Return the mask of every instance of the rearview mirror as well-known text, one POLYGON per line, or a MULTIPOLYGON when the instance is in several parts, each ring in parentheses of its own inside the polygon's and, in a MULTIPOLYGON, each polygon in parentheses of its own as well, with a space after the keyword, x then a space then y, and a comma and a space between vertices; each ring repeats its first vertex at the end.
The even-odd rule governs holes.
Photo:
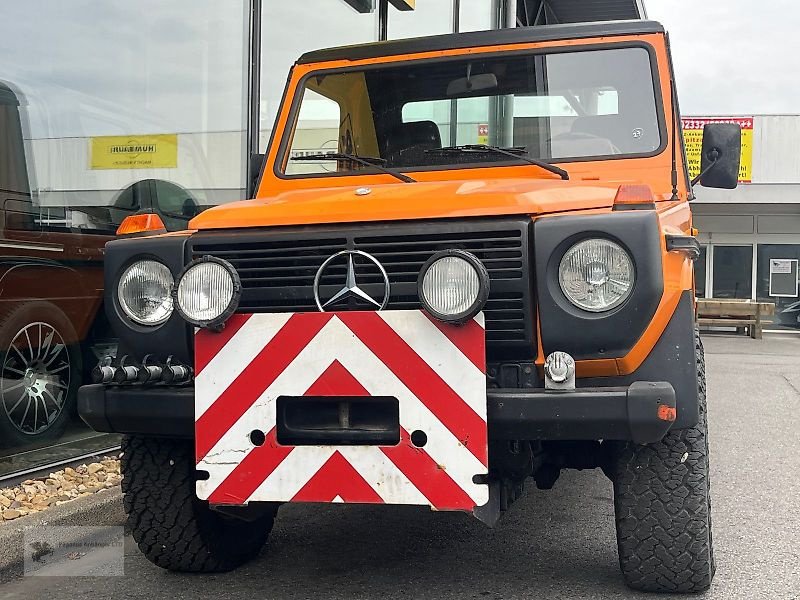
POLYGON ((446 94, 449 96, 457 96, 481 90, 498 88, 498 82, 496 76, 491 73, 486 73, 453 80, 447 85, 446 94))
POLYGON ((741 149, 741 125, 730 123, 711 123, 704 126, 703 133, 699 181, 704 187, 724 189, 733 189, 737 187, 739 176, 741 149))

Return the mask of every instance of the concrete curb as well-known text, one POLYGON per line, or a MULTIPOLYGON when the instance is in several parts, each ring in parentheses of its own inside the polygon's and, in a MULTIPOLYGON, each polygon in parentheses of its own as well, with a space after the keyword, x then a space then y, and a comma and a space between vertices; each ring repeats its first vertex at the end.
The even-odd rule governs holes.
POLYGON ((5 582, 23 575, 24 556, 23 535, 25 527, 52 526, 123 526, 126 518, 123 507, 121 489, 117 486, 52 507, 42 512, 24 516, 17 519, 0 524, 0 582, 5 582))

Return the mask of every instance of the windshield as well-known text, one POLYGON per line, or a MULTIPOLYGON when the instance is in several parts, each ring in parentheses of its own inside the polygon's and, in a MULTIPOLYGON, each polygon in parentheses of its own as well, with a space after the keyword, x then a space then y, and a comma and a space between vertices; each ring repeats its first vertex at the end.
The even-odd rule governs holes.
POLYGON ((300 105, 295 107, 294 126, 287 135, 288 156, 283 159, 285 175, 351 174, 355 171, 375 171, 367 164, 342 159, 326 160, 321 154, 343 153, 379 160, 384 167, 406 170, 481 166, 487 163, 523 164, 523 160, 502 153, 455 147, 486 144, 516 150, 518 155, 551 162, 616 158, 654 154, 663 146, 650 53, 642 46, 537 54, 515 54, 407 62, 402 64, 309 75, 300 89, 300 105))

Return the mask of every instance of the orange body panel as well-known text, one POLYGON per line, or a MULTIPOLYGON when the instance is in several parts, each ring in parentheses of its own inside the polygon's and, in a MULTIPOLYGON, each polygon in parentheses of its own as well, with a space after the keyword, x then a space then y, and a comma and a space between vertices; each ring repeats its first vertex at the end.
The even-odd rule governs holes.
MULTIPOLYGON (((568 182, 534 165, 495 166, 428 171, 404 170, 418 182, 408 185, 387 174, 344 174, 326 177, 280 176, 279 141, 294 127, 290 120, 291 102, 304 76, 317 71, 441 57, 629 42, 650 44, 655 54, 663 109, 668 121, 673 111, 669 59, 665 38, 664 34, 630 35, 458 49, 351 61, 345 60, 295 66, 287 84, 286 99, 278 114, 272 143, 267 151, 266 166, 255 199, 212 208, 189 222, 192 230, 334 223, 351 223, 381 221, 527 214, 536 219, 580 211, 583 215, 610 211, 620 184, 644 184, 652 190, 663 233, 691 233, 691 221, 685 177, 679 177, 677 200, 673 200, 671 181, 672 159, 676 156, 678 173, 685 173, 682 150, 672 146, 682 140, 672 138, 671 128, 667 127, 668 143, 661 153, 651 157, 560 163, 571 174, 568 182), (355 195, 355 189, 369 187, 369 194, 355 195)), ((640 366, 661 336, 677 305, 682 292, 693 288, 693 267, 691 259, 683 253, 666 251, 665 238, 661 237, 664 292, 655 316, 631 352, 623 358, 581 361, 576 364, 578 377, 630 374, 640 366)), ((538 364, 545 359, 539 351, 538 364)))

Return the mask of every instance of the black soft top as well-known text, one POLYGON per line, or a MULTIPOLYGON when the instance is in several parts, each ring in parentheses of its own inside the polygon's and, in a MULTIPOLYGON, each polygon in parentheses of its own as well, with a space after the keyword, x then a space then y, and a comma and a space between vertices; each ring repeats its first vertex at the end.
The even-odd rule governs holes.
POLYGON ((642 20, 630 20, 628 21, 607 21, 587 23, 534 26, 413 38, 337 47, 312 51, 302 55, 296 63, 302 64, 338 60, 355 60, 450 49, 467 48, 480 46, 563 40, 607 36, 665 33, 663 27, 659 22, 642 20))

